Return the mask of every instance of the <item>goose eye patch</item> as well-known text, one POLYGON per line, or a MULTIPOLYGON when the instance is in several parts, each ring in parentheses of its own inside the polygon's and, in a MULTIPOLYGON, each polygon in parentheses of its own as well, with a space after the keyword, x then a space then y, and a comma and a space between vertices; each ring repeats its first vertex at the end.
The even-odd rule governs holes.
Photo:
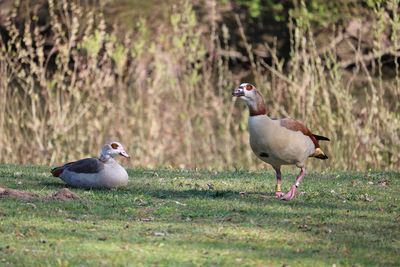
POLYGON ((114 143, 112 143, 111 146, 113 149, 116 149, 120 146, 118 144, 114 143))
POLYGON ((248 84, 247 84, 245 88, 245 89, 249 91, 250 90, 252 90, 252 85, 248 84))

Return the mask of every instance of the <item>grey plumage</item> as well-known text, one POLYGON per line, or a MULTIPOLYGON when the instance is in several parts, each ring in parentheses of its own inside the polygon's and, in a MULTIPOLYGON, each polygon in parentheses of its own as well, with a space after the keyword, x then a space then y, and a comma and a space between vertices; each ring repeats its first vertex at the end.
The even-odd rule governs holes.
POLYGON ((71 171, 78 173, 98 173, 102 170, 104 169, 104 163, 99 160, 100 159, 94 158, 85 158, 65 165, 65 168, 71 171))

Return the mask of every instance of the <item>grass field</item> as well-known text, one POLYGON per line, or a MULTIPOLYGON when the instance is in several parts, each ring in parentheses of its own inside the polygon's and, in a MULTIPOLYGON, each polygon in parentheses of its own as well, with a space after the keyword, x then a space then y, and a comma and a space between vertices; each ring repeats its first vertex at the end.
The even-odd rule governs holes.
MULTIPOLYGON (((25 200, 10 198, 0 198, 0 266, 226 266, 335 266, 398 266, 400 259, 400 196, 400 172, 386 172, 351 173, 343 172, 310 173, 301 185, 298 197, 290 202, 274 200, 273 193, 275 180, 272 172, 256 171, 214 172, 206 171, 129 169, 130 183, 128 188, 116 190, 93 190, 69 189, 80 196, 81 200, 67 201, 52 201, 42 199, 64 187, 63 182, 50 176, 48 167, 24 167, 12 165, 0 165, 0 186, 37 193, 39 199, 25 200)), ((286 191, 293 182, 295 173, 284 172, 283 186, 286 191)))

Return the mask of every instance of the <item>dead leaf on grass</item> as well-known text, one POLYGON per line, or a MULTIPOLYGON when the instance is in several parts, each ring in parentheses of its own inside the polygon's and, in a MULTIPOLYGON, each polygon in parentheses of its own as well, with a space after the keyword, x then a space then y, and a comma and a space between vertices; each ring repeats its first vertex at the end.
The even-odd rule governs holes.
POLYGON ((15 248, 8 245, 4 247, 1 247, 0 250, 1 251, 7 254, 13 253, 17 250, 15 248))
POLYGON ((144 222, 147 222, 154 221, 154 218, 152 217, 148 217, 150 218, 141 218, 140 220, 144 222))
POLYGON ((382 179, 378 181, 378 186, 381 187, 386 187, 390 184, 389 183, 387 179, 382 179))
POLYGON ((233 216, 226 216, 222 218, 221 217, 220 221, 228 221, 229 222, 233 220, 233 216))
POLYGON ((139 199, 135 199, 135 203, 136 202, 138 206, 145 206, 149 203, 148 202, 142 199, 138 198, 139 199))
POLYGON ((154 232, 153 235, 156 236, 166 236, 166 233, 164 232, 154 232))
POLYGON ((301 226, 300 224, 298 228, 301 229, 301 230, 306 232, 307 231, 311 231, 311 227, 306 224, 302 224, 301 226))
POLYGON ((26 203, 27 206, 30 206, 34 209, 38 208, 37 207, 35 204, 31 203, 26 203))
POLYGON ((366 193, 366 195, 365 193, 362 197, 364 201, 368 202, 372 202, 373 200, 373 198, 366 193))
POLYGON ((175 204, 183 206, 186 206, 187 204, 179 202, 180 201, 173 201, 175 204))
POLYGON ((192 218, 191 217, 187 217, 183 219, 185 220, 184 221, 188 222, 192 221, 192 218))

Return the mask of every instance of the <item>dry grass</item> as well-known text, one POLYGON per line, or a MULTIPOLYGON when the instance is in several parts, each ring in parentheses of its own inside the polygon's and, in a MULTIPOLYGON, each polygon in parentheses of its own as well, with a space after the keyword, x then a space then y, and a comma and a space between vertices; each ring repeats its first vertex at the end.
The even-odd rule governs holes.
MULTIPOLYGON (((69 2, 49 0, 51 24, 38 26, 35 14, 19 29, 15 20, 17 9, 9 16, 7 26, 11 39, 8 44, 0 43, 0 148, 0 162, 17 163, 53 164, 95 154, 101 144, 110 139, 119 139, 134 156, 128 165, 152 167, 161 166, 225 169, 235 167, 254 167, 260 164, 252 155, 248 145, 247 116, 243 105, 236 105, 230 91, 241 81, 228 67, 229 36, 224 29, 219 37, 214 22, 209 25, 212 33, 204 34, 190 3, 186 2, 170 18, 169 31, 150 32, 145 20, 138 20, 136 28, 126 34, 125 39, 118 38, 118 26, 108 30, 101 12, 94 12, 69 2)), ((399 65, 395 66, 395 78, 383 79, 383 67, 380 62, 373 73, 355 45, 354 70, 351 74, 340 65, 332 47, 321 52, 314 39, 312 30, 306 17, 293 21, 291 60, 287 65, 277 57, 273 48, 268 48, 274 61, 269 66, 260 58, 253 56, 251 44, 246 45, 254 81, 266 97, 272 116, 288 116, 302 120, 316 133, 327 135, 334 141, 324 146, 331 158, 330 162, 316 165, 338 169, 391 169, 400 167, 400 105, 400 82, 399 65), (361 77, 366 82, 354 82, 361 77)), ((376 8, 375 55, 381 55, 383 50, 379 43, 383 29, 391 29, 391 52, 396 53, 400 47, 399 35, 400 22, 397 14, 381 15, 389 10, 399 10, 395 0, 384 6, 376 8)), ((245 42, 245 33, 242 28, 242 37, 245 42)))

